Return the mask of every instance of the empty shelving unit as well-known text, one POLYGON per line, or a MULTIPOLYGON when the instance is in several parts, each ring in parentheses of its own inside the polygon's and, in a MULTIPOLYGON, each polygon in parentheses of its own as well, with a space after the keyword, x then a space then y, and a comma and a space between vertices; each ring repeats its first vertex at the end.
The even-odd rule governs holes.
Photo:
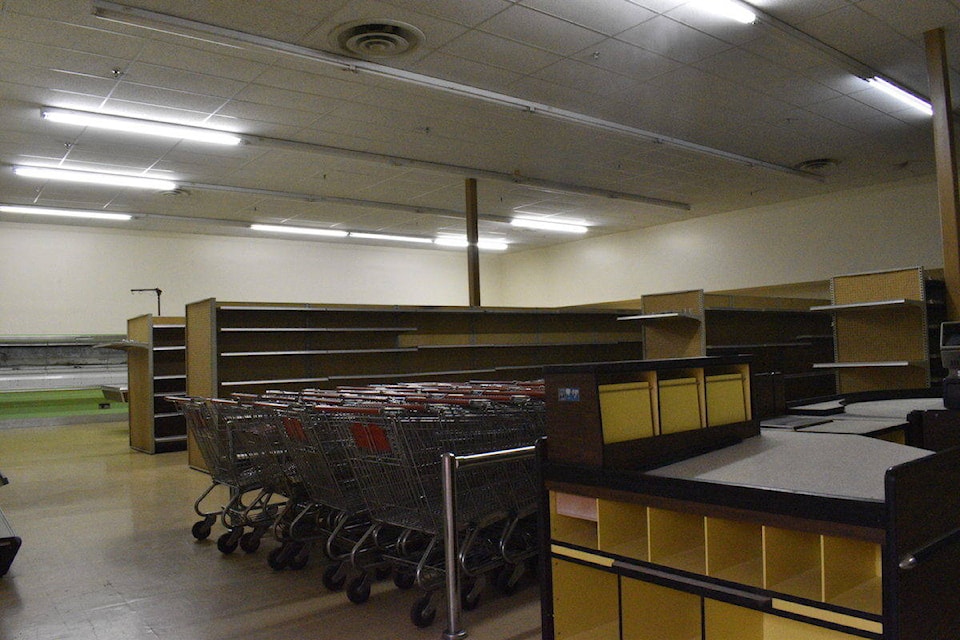
POLYGON ((942 301, 928 296, 928 288, 936 288, 936 283, 928 281, 921 266, 905 269, 837 276, 831 279, 831 305, 814 306, 811 310, 832 312, 835 349, 834 361, 817 363, 816 368, 836 371, 838 393, 842 394, 863 391, 928 388, 931 383, 931 323, 937 324, 942 315, 942 301))
POLYGON ((955 605, 960 595, 960 491, 960 449, 934 453, 877 439, 848 435, 760 431, 749 407, 749 393, 738 395, 727 389, 711 403, 705 393, 689 398, 707 416, 713 404, 743 404, 744 421, 713 427, 705 419, 696 430, 668 434, 657 429, 656 400, 651 407, 652 435, 645 429, 634 431, 634 440, 622 440, 624 427, 618 414, 605 411, 599 399, 601 387, 645 380, 655 386, 674 369, 707 373, 741 364, 722 357, 546 368, 547 440, 539 450, 543 467, 543 637, 547 640, 855 640, 928 640, 960 637, 960 618, 955 605))
MULTIPOLYGON (((186 309, 188 393, 193 396, 225 397, 235 392, 258 393, 269 389, 292 390, 417 380, 522 379, 541 378, 543 365, 576 362, 599 362, 642 357, 641 327, 616 321, 623 310, 373 306, 227 302, 210 299, 189 304, 186 309)), ((203 466, 197 450, 190 446, 190 465, 203 466)))
POLYGON ((755 410, 760 418, 783 413, 786 404, 810 398, 836 394, 834 377, 831 372, 814 369, 813 364, 830 357, 834 348, 830 314, 810 310, 810 299, 716 294, 706 294, 701 290, 646 295, 641 298, 642 313, 624 316, 622 320, 639 322, 643 325, 644 357, 649 359, 747 354, 754 356, 751 368, 754 378, 755 410))
POLYGON ((186 449, 186 428, 183 416, 179 414, 175 406, 164 398, 168 396, 185 395, 186 389, 185 317, 162 317, 148 314, 129 319, 127 340, 111 346, 127 351, 128 367, 128 389, 130 445, 133 449, 152 454, 186 449))

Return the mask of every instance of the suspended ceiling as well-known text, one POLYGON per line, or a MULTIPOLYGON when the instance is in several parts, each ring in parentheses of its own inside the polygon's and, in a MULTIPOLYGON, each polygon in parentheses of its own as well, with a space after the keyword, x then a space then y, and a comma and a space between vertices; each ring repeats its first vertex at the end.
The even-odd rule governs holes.
MULTIPOLYGON (((127 228, 248 235, 248 223, 285 224, 425 237, 464 233, 464 179, 479 179, 480 236, 506 238, 515 250, 568 241, 571 236, 511 228, 506 222, 518 213, 551 219, 584 220, 596 236, 934 173, 931 119, 870 88, 862 77, 875 72, 920 95, 929 95, 923 32, 944 27, 952 63, 959 57, 960 2, 948 0, 755 0, 760 20, 748 26, 708 15, 683 0, 268 0, 131 0, 120 5, 98 0, 0 0, 0 202, 135 213, 127 228), (60 107, 190 124, 242 133, 247 142, 239 147, 215 148, 193 142, 147 139, 40 120, 41 107, 60 107), (405 23, 423 32, 423 43, 402 56, 352 61, 331 36, 340 26, 356 22, 405 23), (167 176, 185 186, 174 193, 153 193, 39 181, 13 176, 12 164, 167 176), (828 166, 796 170, 802 162, 829 158, 828 166)), ((2 214, 0 221, 28 221, 26 216, 2 214)), ((954 101, 960 83, 953 73, 954 101)))

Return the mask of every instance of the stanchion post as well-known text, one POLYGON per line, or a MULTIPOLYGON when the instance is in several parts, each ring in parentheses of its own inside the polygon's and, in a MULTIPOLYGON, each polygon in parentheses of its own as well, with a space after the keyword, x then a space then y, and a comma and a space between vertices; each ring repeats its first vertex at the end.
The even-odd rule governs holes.
POLYGON ((461 607, 460 594, 460 576, 458 558, 456 516, 456 475, 458 464, 456 456, 452 453, 442 453, 442 490, 444 506, 443 521, 443 533, 444 541, 448 626, 441 636, 442 640, 455 640, 464 638, 468 635, 460 626, 461 607))

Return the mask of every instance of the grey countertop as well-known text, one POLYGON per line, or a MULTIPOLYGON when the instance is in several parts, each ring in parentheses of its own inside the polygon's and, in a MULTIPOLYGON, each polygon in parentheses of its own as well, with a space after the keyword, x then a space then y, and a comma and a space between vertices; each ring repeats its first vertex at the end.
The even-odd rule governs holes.
POLYGON ((829 433, 800 433, 784 430, 764 430, 761 434, 725 448, 649 471, 649 475, 720 484, 743 486, 778 491, 880 502, 884 501, 884 473, 890 467, 929 455, 929 451, 856 435, 829 433))

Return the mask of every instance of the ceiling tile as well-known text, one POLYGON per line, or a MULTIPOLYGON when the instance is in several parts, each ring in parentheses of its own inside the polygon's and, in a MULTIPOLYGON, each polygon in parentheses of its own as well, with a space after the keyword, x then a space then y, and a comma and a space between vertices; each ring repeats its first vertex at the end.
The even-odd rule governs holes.
POLYGON ((633 27, 655 16, 655 12, 641 7, 626 0, 593 0, 587 3, 564 0, 521 0, 521 4, 606 35, 614 35, 633 27))
POLYGON ((700 2, 687 2, 666 12, 665 15, 670 18, 723 41, 734 44, 742 44, 760 36, 762 30, 755 24, 743 24, 705 10, 700 6, 700 2))
POLYGON ((136 62, 126 68, 121 81, 147 86, 177 91, 183 91, 221 98, 228 98, 236 94, 245 86, 246 82, 204 74, 198 74, 178 69, 174 69, 141 62, 136 62))
POLYGON ((891 27, 908 36, 920 36, 927 31, 942 27, 955 27, 960 21, 960 6, 948 0, 933 0, 921 3, 898 0, 860 0, 857 4, 858 8, 870 15, 881 20, 891 27))
POLYGON ((526 74, 534 72, 558 60, 559 56, 539 49, 477 31, 471 31, 444 46, 441 50, 447 54, 502 68, 515 73, 526 74))
POLYGON ((610 38, 577 55, 577 59, 584 63, 639 80, 645 80, 671 72, 680 66, 679 62, 642 48, 616 39, 610 38))
POLYGON ((571 55, 604 39, 602 35, 594 31, 576 25, 559 18, 519 5, 515 5, 478 26, 478 29, 494 35, 566 56, 571 55))
POLYGON ((711 36, 706 35, 667 17, 658 16, 640 25, 622 33, 617 38, 680 62, 693 63, 717 54, 730 48, 731 45, 711 36))
POLYGON ((453 56, 442 52, 434 52, 418 61, 411 67, 414 71, 433 77, 449 80, 476 87, 498 92, 502 92, 519 79, 521 75, 506 70, 470 60, 453 56))
POLYGON ((471 0, 467 3, 460 0, 387 0, 391 4, 460 24, 466 27, 471 28, 511 6, 511 2, 507 0, 471 0))

